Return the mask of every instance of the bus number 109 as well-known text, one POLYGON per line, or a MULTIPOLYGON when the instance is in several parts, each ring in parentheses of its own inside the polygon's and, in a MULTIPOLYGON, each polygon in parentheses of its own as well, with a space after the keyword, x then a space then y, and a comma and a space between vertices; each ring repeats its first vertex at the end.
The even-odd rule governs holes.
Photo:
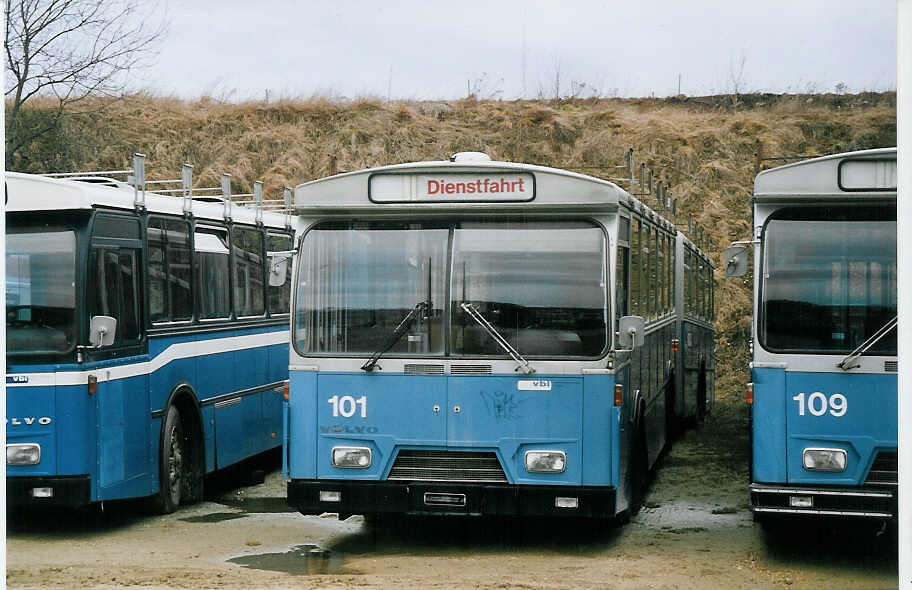
POLYGON ((791 398, 798 403, 798 410, 799 416, 804 416, 806 411, 815 416, 821 416, 828 412, 835 417, 842 417, 847 412, 847 399, 842 393, 834 393, 829 398, 824 394, 820 392, 811 393, 806 399, 805 394, 802 392, 791 398))

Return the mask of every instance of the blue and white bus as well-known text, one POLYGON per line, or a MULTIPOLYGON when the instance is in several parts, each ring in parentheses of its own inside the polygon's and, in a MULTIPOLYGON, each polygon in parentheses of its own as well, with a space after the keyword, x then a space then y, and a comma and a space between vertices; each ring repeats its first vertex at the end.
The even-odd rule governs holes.
POLYGON ((804 161, 761 172, 754 181, 753 238, 726 251, 726 274, 743 275, 747 265, 747 243, 754 245, 754 298, 752 348, 752 384, 748 388, 752 419, 751 507, 757 520, 800 515, 886 519, 895 518, 897 507, 897 367, 896 148, 887 148, 839 154, 804 161))
POLYGON ((611 182, 552 168, 493 161, 483 153, 457 153, 451 160, 409 163, 342 174, 296 186, 295 205, 301 239, 295 263, 290 380, 284 465, 289 505, 306 514, 427 514, 623 517, 636 511, 642 500, 648 473, 666 444, 676 406, 695 408, 695 401, 675 403, 676 370, 688 339, 682 340, 681 291, 683 250, 699 252, 672 224, 611 182))
POLYGON ((193 199, 192 174, 184 174, 183 198, 145 191, 143 159, 137 156, 133 184, 100 177, 69 179, 14 173, 6 174, 6 365, 7 503, 11 506, 77 506, 109 500, 152 496, 158 509, 167 512, 201 497, 205 475, 281 444, 283 386, 287 379, 290 264, 280 260, 293 249, 293 226, 288 215, 232 205, 231 197, 217 204, 193 199))

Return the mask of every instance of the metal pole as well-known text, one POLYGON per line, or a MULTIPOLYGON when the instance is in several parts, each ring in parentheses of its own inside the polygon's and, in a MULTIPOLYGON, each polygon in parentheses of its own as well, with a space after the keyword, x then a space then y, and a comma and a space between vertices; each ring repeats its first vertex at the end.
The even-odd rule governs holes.
POLYGON ((631 194, 635 193, 634 192, 635 178, 635 169, 634 150, 632 147, 628 149, 627 157, 627 161, 629 176, 629 189, 631 194))
POLYGON ((222 173, 221 178, 221 184, 224 202, 224 217, 226 221, 231 221, 231 175, 227 173, 222 173))
POLYGON ((133 174, 134 196, 134 207, 142 210, 145 206, 145 194, 146 190, 145 171, 145 154, 139 153, 133 153, 133 174))
POLYGON ((286 215, 286 228, 291 228, 292 195, 292 189, 289 187, 285 187, 283 196, 284 198, 284 204, 286 215))
POLYGON ((255 222, 260 226, 263 222, 263 181, 254 181, 254 197, 256 205, 256 213, 255 222))
POLYGON ((183 210, 185 215, 189 215, 192 210, 192 190, 193 167, 192 165, 186 163, 182 165, 181 175, 183 202, 183 210))

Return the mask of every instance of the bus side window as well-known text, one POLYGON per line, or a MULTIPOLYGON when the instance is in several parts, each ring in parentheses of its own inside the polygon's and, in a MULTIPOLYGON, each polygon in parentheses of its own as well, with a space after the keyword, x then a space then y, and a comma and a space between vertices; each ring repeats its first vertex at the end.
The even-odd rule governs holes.
POLYGON ((191 261, 190 244, 190 228, 188 223, 181 220, 150 216, 147 231, 149 262, 149 285, 150 315, 153 322, 161 322, 192 319, 193 310, 191 261))
MULTIPOLYGON (((280 286, 268 286, 267 289, 268 308, 271 315, 288 313, 290 306, 290 289, 292 266, 292 259, 289 257, 285 259, 286 276, 284 284, 280 286)), ((267 252, 280 252, 293 250, 292 239, 289 235, 267 234, 267 252)), ((277 260, 281 263, 282 257, 277 260)), ((268 276, 270 269, 267 269, 268 276)))
POLYGON ((628 256, 629 248, 625 246, 618 246, 616 256, 616 300, 615 304, 616 318, 620 318, 628 315, 628 287, 630 279, 628 264, 628 256))
POLYGON ((237 317, 252 316, 259 316, 265 314, 264 263, 264 237, 262 231, 252 228, 235 226, 231 232, 232 251, 234 256, 234 303, 237 317))
POLYGON ((653 302, 653 283, 651 275, 653 269, 652 250, 652 228, 645 222, 642 227, 641 244, 641 261, 642 259, 641 289, 643 296, 643 303, 642 308, 644 318, 648 320, 652 318, 654 309, 653 302))
POLYGON ((108 249, 94 248, 92 254, 92 269, 95 276, 93 297, 90 317, 99 315, 110 316, 117 320, 115 339, 115 345, 135 343, 140 340, 139 305, 138 297, 139 287, 137 257, 137 250, 108 249))
POLYGON ((641 305, 641 283, 640 279, 641 275, 640 271, 641 265, 640 234, 640 220, 634 218, 630 262, 630 289, 631 315, 645 315, 641 305))
POLYGON ((228 234, 225 228, 197 225, 194 234, 195 261, 197 269, 197 280, 200 303, 199 318, 204 319, 228 319, 231 314, 230 299, 228 234))

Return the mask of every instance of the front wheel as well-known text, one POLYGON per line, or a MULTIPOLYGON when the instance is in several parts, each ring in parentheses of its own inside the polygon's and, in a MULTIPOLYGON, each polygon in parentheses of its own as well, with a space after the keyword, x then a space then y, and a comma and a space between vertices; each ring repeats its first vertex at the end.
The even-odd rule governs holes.
POLYGON ((160 455, 159 492, 155 498, 155 506, 158 512, 163 514, 172 513, 180 504, 190 486, 188 445, 184 435, 180 414, 174 406, 170 406, 166 415, 164 432, 161 442, 160 455))

